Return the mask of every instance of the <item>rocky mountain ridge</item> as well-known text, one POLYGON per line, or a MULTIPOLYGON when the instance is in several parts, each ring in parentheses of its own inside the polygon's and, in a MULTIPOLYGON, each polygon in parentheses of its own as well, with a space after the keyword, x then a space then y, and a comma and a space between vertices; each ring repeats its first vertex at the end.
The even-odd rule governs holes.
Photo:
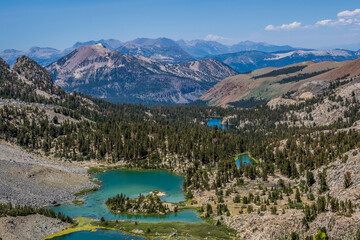
POLYGON ((157 103, 165 103, 169 104, 180 103, 187 103, 195 100, 199 97, 208 89, 222 79, 229 76, 236 74, 236 71, 216 60, 208 59, 180 64, 167 64, 151 59, 140 56, 123 55, 118 52, 106 48, 100 44, 90 46, 82 46, 68 55, 47 67, 47 69, 53 77, 55 84, 63 88, 68 91, 75 91, 116 102, 157 103))

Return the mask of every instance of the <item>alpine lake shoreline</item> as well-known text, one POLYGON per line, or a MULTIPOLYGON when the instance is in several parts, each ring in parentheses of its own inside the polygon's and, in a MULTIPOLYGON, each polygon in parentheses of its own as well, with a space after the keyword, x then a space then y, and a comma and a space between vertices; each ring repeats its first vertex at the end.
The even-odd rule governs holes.
MULTIPOLYGON (((49 236, 44 239, 62 240, 61 236, 65 236, 77 232, 90 231, 92 232, 100 230, 111 231, 120 231, 126 234, 147 239, 166 239, 170 237, 175 237, 178 239, 206 239, 236 239, 236 230, 232 229, 225 225, 220 223, 211 217, 201 215, 201 205, 197 203, 201 200, 196 198, 192 199, 186 197, 185 201, 175 202, 168 202, 160 200, 161 205, 172 205, 172 211, 160 214, 141 212, 134 213, 125 211, 120 213, 111 209, 111 204, 106 204, 107 210, 114 215, 119 214, 125 215, 130 214, 136 217, 166 215, 177 213, 186 210, 194 210, 203 222, 181 222, 177 221, 161 222, 153 222, 130 220, 107 220, 103 217, 97 219, 82 217, 76 217, 75 222, 72 226, 62 231, 49 236), (175 205, 176 211, 173 210, 175 205)), ((151 169, 127 165, 102 165, 98 166, 90 166, 87 171, 91 181, 99 186, 83 190, 73 195, 77 198, 71 202, 75 205, 82 206, 86 201, 85 196, 103 188, 102 181, 94 176, 111 171, 130 171, 139 173, 144 172, 160 171, 175 175, 184 178, 186 175, 167 168, 159 168, 151 169)), ((258 160, 252 157, 249 151, 235 155, 235 163, 238 167, 242 164, 258 164, 258 160)), ((225 130, 227 128, 221 125, 220 119, 210 119, 206 124, 211 127, 217 126, 225 130), (214 122, 216 123, 210 124, 208 122, 214 122)), ((144 197, 154 194, 161 198, 169 194, 159 189, 153 189, 144 197)), ((181 185, 181 187, 184 196, 187 191, 181 185)), ((116 197, 116 195, 107 197, 108 199, 116 197)), ((137 199, 140 197, 133 197, 129 199, 137 199)), ((121 191, 117 194, 122 194, 121 191)))
MULTIPOLYGON (((50 239, 59 240, 65 236, 67 237, 74 233, 86 231, 95 232, 99 230, 112 231, 119 231, 132 236, 141 237, 145 239, 163 239, 171 237, 175 237, 178 239, 202 239, 206 238, 211 239, 235 239, 236 235, 236 231, 224 225, 219 223, 210 217, 200 216, 200 206, 196 200, 186 199, 177 203, 171 202, 161 201, 162 204, 170 204, 177 207, 177 213, 187 210, 192 210, 196 211, 197 215, 203 222, 184 222, 180 221, 158 222, 154 222, 131 220, 110 220, 84 217, 80 216, 74 218, 75 223, 62 231, 49 236, 43 239, 50 239)), ((99 186, 88 189, 85 189, 73 195, 76 197, 71 203, 64 203, 82 206, 86 201, 86 196, 100 190, 103 186, 102 181, 93 176, 111 171, 129 171, 141 173, 142 172, 150 172, 159 171, 178 176, 183 178, 184 174, 173 171, 169 169, 149 169, 119 165, 106 166, 107 165, 93 166, 88 168, 87 172, 92 182, 99 186)), ((164 214, 148 214, 143 212, 139 213, 122 212, 123 215, 130 214, 135 217, 167 215, 175 212, 171 212, 164 214)), ((159 192, 167 195, 168 193, 158 189, 154 189, 150 192, 159 192)), ((107 209, 113 214, 120 214, 113 211, 107 205, 107 209)), ((183 195, 185 192, 182 187, 183 195)), ((110 197, 115 197, 115 195, 110 197)))

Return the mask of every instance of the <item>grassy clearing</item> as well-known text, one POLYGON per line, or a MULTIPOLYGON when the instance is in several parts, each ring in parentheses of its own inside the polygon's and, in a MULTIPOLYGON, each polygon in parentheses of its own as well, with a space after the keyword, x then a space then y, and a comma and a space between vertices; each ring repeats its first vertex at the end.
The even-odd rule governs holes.
POLYGON ((173 233, 176 233, 176 237, 193 238, 198 239, 202 239, 206 238, 211 239, 234 239, 236 234, 235 230, 230 229, 223 225, 216 226, 212 224, 206 223, 193 223, 171 222, 160 222, 156 223, 140 222, 125 222, 108 221, 100 222, 102 221, 98 221, 90 223, 95 226, 106 227, 119 230, 130 233, 134 233, 135 232, 145 237, 157 237, 161 236, 166 237, 173 233))
POLYGON ((89 193, 93 192, 98 191, 98 187, 93 187, 93 188, 81 190, 80 192, 74 194, 74 196, 79 197, 79 196, 83 196, 89 193))
POLYGON ((74 232, 83 231, 97 231, 97 229, 103 229, 118 230, 116 229, 111 229, 107 227, 95 226, 91 225, 90 223, 92 220, 88 218, 82 217, 75 218, 77 224, 71 226, 71 227, 64 229, 64 230, 57 233, 51 235, 43 239, 44 240, 53 239, 53 238, 69 234, 74 232))
POLYGON ((101 185, 101 181, 99 181, 99 180, 95 178, 91 178, 91 181, 96 184, 99 185, 101 185))

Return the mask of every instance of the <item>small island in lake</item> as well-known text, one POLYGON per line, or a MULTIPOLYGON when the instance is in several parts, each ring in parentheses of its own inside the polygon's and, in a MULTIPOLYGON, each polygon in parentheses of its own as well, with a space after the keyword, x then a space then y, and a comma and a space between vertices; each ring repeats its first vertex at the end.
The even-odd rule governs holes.
POLYGON ((105 202, 111 212, 116 213, 141 214, 163 214, 161 215, 173 213, 178 211, 178 208, 176 204, 168 203, 165 204, 160 198, 159 195, 163 196, 165 193, 161 191, 157 190, 149 193, 151 194, 145 196, 141 194, 136 198, 130 198, 123 194, 119 194, 114 197, 108 198, 106 202, 105 202))
POLYGON ((156 195, 154 196, 163 197, 168 195, 164 192, 160 190, 155 190, 153 191, 152 191, 148 194, 156 195))

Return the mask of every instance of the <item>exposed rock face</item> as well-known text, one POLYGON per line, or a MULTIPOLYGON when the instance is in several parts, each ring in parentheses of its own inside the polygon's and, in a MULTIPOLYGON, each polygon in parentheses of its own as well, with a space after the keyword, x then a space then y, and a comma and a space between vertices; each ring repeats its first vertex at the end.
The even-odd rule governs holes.
MULTIPOLYGON (((330 191, 328 192, 331 196, 343 201, 350 199, 354 204, 360 204, 360 175, 358 174, 360 171, 360 154, 358 153, 358 149, 346 153, 348 160, 344 161, 340 159, 332 163, 327 166, 321 168, 317 171, 313 173, 315 176, 325 168, 327 169, 326 172, 327 178, 326 178, 330 191), (347 188, 344 187, 344 176, 348 171, 351 175, 351 180, 352 184, 347 188)), ((314 186, 315 190, 313 191, 317 191, 319 187, 318 182, 314 186)))
MULTIPOLYGON (((316 98, 327 93, 322 99, 322 101, 314 103, 309 111, 305 111, 304 109, 289 111, 287 114, 288 116, 293 115, 299 120, 294 123, 287 121, 288 124, 293 125, 300 126, 304 125, 309 127, 314 126, 326 126, 332 124, 341 118, 345 121, 349 120, 347 113, 351 109, 356 109, 357 105, 354 101, 360 100, 360 77, 355 77, 342 80, 342 85, 331 91, 331 95, 327 96, 330 91, 329 86, 334 81, 328 80, 315 80, 303 83, 296 91, 291 94, 289 98, 278 97, 271 100, 266 104, 272 108, 275 108, 284 105, 297 105, 303 103, 305 103, 306 99, 316 98)), ((358 122, 355 122, 353 129, 359 129, 358 122)))
POLYGON ((5 240, 12 240, 16 239, 29 240, 39 240, 62 230, 65 228, 70 226, 70 224, 62 222, 57 219, 51 218, 36 214, 36 215, 21 216, 15 217, 6 217, 0 218, 0 239, 5 240))
POLYGON ((56 84, 68 91, 76 91, 91 95, 95 97, 102 98, 115 102, 156 103, 187 103, 195 100, 199 97, 209 88, 225 77, 237 74, 234 70, 218 61, 209 59, 205 60, 173 65, 164 63, 140 56, 123 55, 118 52, 107 49, 101 44, 90 46, 84 46, 79 48, 55 63, 46 68, 54 78, 56 84))
POLYGON ((46 71, 46 69, 41 66, 33 60, 25 56, 21 56, 23 57, 17 59, 10 71, 15 74, 20 79, 30 86, 35 90, 36 88, 37 93, 43 95, 47 95, 49 98, 48 94, 59 94, 65 92, 54 85, 51 75, 46 71))
POLYGON ((12 67, 12 69, 20 75, 33 82, 42 82, 48 84, 52 84, 52 80, 51 76, 44 68, 37 64, 37 63, 26 56, 22 56, 21 58, 18 58, 12 67))
POLYGON ((258 215, 257 213, 253 213, 244 215, 239 215, 231 217, 226 217, 224 220, 227 225, 237 230, 239 238, 249 240, 266 239, 273 240, 288 236, 293 231, 299 232, 304 229, 301 221, 303 217, 303 213, 299 211, 295 210, 287 210, 286 214, 271 215, 270 213, 266 213, 266 215, 262 216, 258 215))
POLYGON ((355 235, 359 228, 360 224, 360 215, 358 212, 354 214, 350 217, 338 215, 337 213, 328 212, 319 214, 314 222, 309 225, 310 229, 308 230, 307 234, 314 236, 318 231, 319 227, 325 227, 327 230, 327 234, 329 238, 335 240, 352 239, 356 239, 355 235))
POLYGON ((324 227, 326 228, 329 239, 339 240, 346 239, 354 239, 354 236, 359 228, 360 224, 360 216, 358 212, 349 217, 343 216, 336 213, 328 212, 319 214, 314 222, 310 222, 308 231, 302 223, 302 218, 305 216, 301 210, 288 209, 285 214, 272 215, 267 213, 266 215, 260 216, 256 213, 226 217, 224 220, 227 225, 237 230, 238 232, 237 236, 241 239, 252 240, 262 239, 271 240, 288 237, 293 232, 297 232, 302 240, 309 236, 313 236, 318 232, 319 228, 324 227))

